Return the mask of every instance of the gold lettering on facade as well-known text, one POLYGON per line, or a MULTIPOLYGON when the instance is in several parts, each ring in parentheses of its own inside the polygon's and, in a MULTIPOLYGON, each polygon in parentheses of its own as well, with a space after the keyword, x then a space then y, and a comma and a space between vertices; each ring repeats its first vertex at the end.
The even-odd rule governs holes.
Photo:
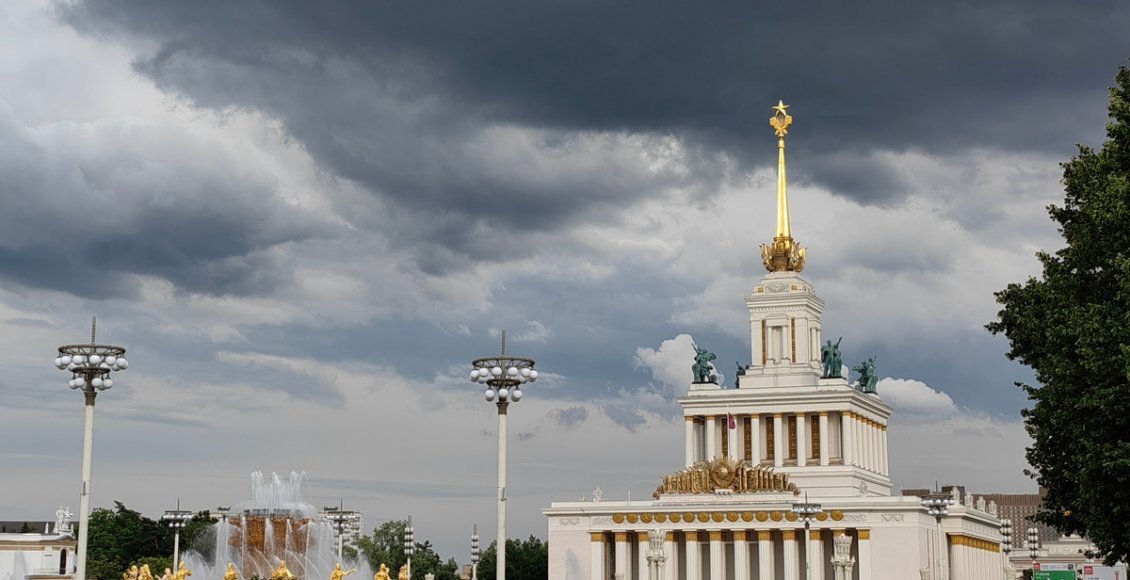
POLYGON ((815 416, 810 417, 811 435, 810 439, 811 443, 811 451, 810 456, 814 458, 820 458, 820 431, 819 418, 815 416))
POLYGON ((796 318, 790 318, 791 327, 790 331, 791 347, 791 362, 795 363, 797 359, 796 354, 796 318))
POLYGON ((747 461, 752 461, 751 434, 751 428, 752 422, 751 417, 748 416, 743 418, 744 450, 744 459, 747 461))
MULTIPOLYGON (((735 461, 726 457, 717 457, 711 460, 699 462, 674 474, 663 476, 662 481, 653 494, 655 500, 666 494, 713 494, 717 490, 725 490, 735 493, 751 493, 770 492, 800 494, 799 490, 795 484, 789 482, 787 475, 774 472, 772 468, 764 466, 755 466, 745 460, 735 461)), ((623 522, 623 514, 615 514, 612 519, 617 523, 623 522)), ((689 518, 693 514, 684 514, 689 518)))
POLYGON ((788 416, 787 424, 788 436, 787 440, 788 444, 788 453, 787 457, 795 461, 798 455, 797 450, 797 419, 795 415, 788 416))

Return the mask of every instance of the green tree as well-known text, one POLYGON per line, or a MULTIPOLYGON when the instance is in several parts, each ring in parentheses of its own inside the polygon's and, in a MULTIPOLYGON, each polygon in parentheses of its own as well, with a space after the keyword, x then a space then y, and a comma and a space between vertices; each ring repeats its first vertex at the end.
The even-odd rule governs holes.
POLYGON ((372 570, 376 571, 381 563, 386 564, 392 572, 394 578, 401 565, 406 563, 403 540, 407 524, 407 520, 393 520, 385 523, 374 529, 372 535, 362 535, 357 542, 358 552, 366 559, 372 570))
POLYGON ((120 502, 115 502, 115 510, 99 508, 92 511, 88 526, 89 534, 87 564, 86 568, 88 577, 103 580, 117 579, 130 564, 147 557, 169 557, 173 549, 173 536, 171 530, 157 521, 143 516, 138 512, 129 509, 120 502))
POLYGON ((1054 253, 1038 252, 1043 275, 1008 287, 995 295, 1002 308, 987 330, 1004 334, 1010 342, 1009 357, 1033 368, 1037 385, 1018 384, 1028 394, 1032 407, 1021 412, 1033 442, 1026 452, 1037 482, 1048 491, 1038 519, 1065 533, 1083 533, 1099 547, 1108 562, 1130 559, 1130 528, 1125 523, 1130 510, 1130 70, 1121 66, 1110 94, 1107 139, 1098 151, 1082 145, 1076 155, 1063 165, 1064 204, 1047 208, 1067 245, 1054 253))
MULTIPOLYGON (((506 544, 506 578, 514 580, 527 580, 548 578, 548 543, 532 535, 527 540, 507 539, 506 544)), ((497 561, 497 541, 493 541, 482 553, 477 572, 478 578, 492 578, 496 577, 497 561)))

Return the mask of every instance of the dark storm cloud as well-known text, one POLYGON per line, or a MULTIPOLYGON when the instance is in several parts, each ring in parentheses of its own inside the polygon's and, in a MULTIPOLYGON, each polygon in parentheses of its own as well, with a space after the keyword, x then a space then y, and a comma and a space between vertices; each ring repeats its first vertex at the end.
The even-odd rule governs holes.
POLYGON ((290 276, 273 251, 280 244, 309 238, 323 231, 318 220, 276 196, 271 183, 240 173, 237 160, 208 150, 210 145, 163 127, 109 125, 84 127, 66 125, 32 131, 17 124, 10 112, 0 106, 0 191, 5 209, 0 215, 0 277, 25 287, 58 290, 96 299, 136 296, 141 275, 166 279, 180 292, 248 295, 268 292, 290 276))
MULTIPOLYGON (((433 215, 416 234, 457 255, 486 256, 469 226, 544 229, 599 215, 601 206, 623 206, 654 190, 610 173, 535 181, 505 167, 529 161, 496 156, 481 138, 481 127, 515 125, 553 130, 618 131, 678 135, 712 153, 724 150, 748 167, 771 159, 773 143, 765 119, 778 97, 791 101, 797 116, 792 145, 800 156, 793 177, 812 179, 865 203, 886 203, 905 195, 904 183, 889 168, 867 156, 870 151, 915 148, 944 153, 978 146, 1066 152, 1074 141, 1086 141, 1101 124, 1105 85, 1130 53, 1130 39, 1123 31, 1130 9, 1125 2, 954 2, 924 5, 887 0, 862 3, 810 2, 774 9, 745 2, 712 3, 571 1, 533 2, 355 2, 90 0, 68 5, 61 12, 77 29, 140 38, 157 51, 139 55, 137 69, 161 86, 210 108, 255 108, 276 116, 328 168, 377 190, 413 216, 433 215)), ((441 251, 422 257, 425 269, 442 270, 458 262, 441 251)), ((717 168, 710 162, 691 168, 700 179, 717 168)))

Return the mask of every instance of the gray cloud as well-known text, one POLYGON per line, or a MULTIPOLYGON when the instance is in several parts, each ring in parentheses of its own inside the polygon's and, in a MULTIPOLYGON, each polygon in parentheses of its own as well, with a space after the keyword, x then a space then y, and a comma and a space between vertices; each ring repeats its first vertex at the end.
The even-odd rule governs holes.
POLYGON ((588 418, 589 414, 587 408, 582 406, 576 406, 565 408, 552 410, 547 416, 556 421, 558 424, 566 429, 572 429, 584 423, 588 418))

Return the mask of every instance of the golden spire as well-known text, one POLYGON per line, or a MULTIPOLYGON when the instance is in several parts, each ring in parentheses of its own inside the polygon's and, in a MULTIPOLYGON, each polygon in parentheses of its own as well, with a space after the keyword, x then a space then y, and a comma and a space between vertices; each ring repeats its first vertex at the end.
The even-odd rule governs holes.
POLYGON ((770 125, 774 128, 778 141, 779 160, 778 165, 777 204, 777 221, 776 234, 772 244, 763 244, 761 248, 764 266, 771 272, 782 271, 801 272, 805 262, 805 250, 792 240, 788 204, 785 153, 785 137, 792 122, 792 116, 785 111, 790 107, 780 101, 773 109, 775 113, 769 120, 770 125))

